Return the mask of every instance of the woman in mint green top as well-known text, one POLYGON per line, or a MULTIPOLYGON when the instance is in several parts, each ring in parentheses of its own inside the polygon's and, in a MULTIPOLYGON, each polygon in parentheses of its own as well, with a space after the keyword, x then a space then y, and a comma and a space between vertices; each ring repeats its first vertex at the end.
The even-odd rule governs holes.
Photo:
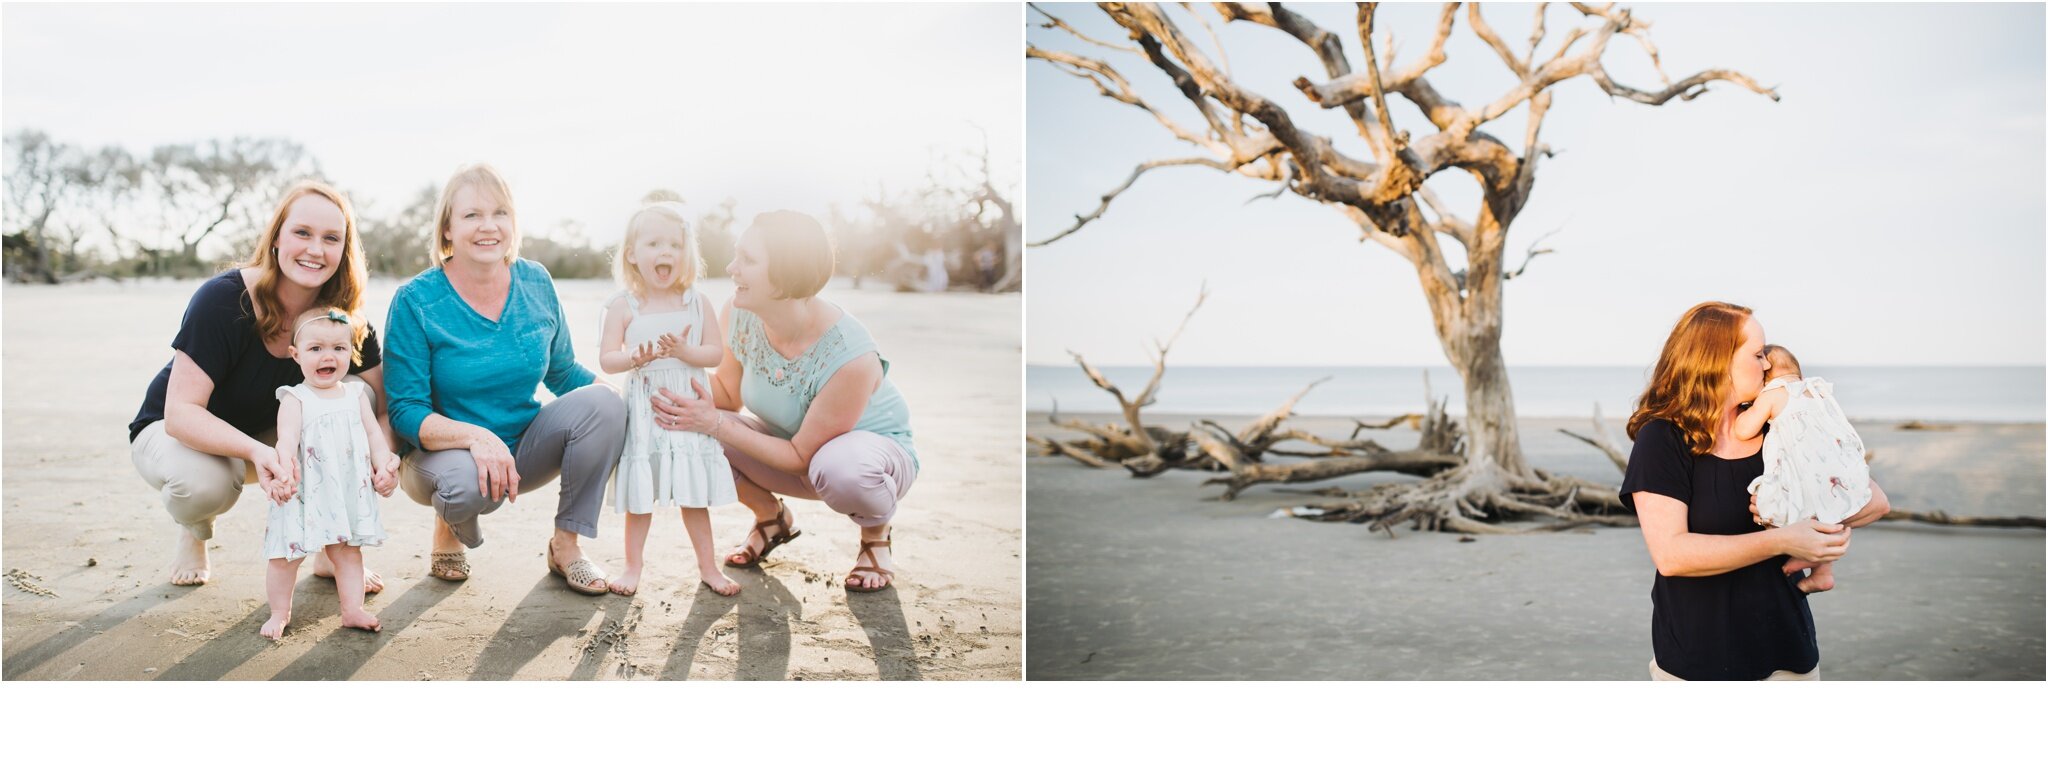
POLYGON ((558 478, 561 484, 554 533, 546 549, 547 566, 577 592, 598 596, 609 592, 604 572, 581 554, 579 537, 595 537, 605 487, 624 443, 626 410, 620 395, 575 361, 568 324, 546 268, 516 256, 519 236, 511 195, 502 178, 487 165, 460 169, 445 187, 436 209, 435 265, 402 285, 392 299, 386 325, 385 361, 390 414, 403 456, 399 483, 411 499, 435 510, 430 575, 457 582, 470 576, 466 550, 484 543, 478 518, 558 478), (542 385, 556 398, 543 405, 536 396, 542 385))
POLYGON ((862 544, 844 584, 852 592, 871 592, 888 588, 893 580, 889 522, 918 472, 906 401, 887 377, 889 365, 864 327, 850 313, 815 296, 832 276, 833 251, 821 223, 806 214, 782 211, 759 215, 741 238, 727 272, 736 285, 735 297, 721 315, 728 349, 712 380, 713 389, 695 388, 695 399, 667 389, 654 402, 658 427, 711 434, 724 445, 741 501, 756 514, 755 529, 726 562, 737 567, 755 567, 772 549, 800 535, 778 495, 819 500, 861 526, 862 544))

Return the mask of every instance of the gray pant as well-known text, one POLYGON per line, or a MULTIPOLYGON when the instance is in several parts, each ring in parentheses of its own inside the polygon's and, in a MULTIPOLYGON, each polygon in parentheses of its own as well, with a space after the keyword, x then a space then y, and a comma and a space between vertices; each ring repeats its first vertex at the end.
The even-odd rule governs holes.
MULTIPOLYGON (((606 485, 624 447, 626 410, 623 402, 612 388, 593 383, 545 404, 522 435, 514 456, 522 495, 561 477, 556 528, 595 538, 606 485)), ((474 548, 484 543, 476 517, 493 512, 503 503, 479 492, 479 472, 467 448, 436 451, 414 450, 404 458, 399 484, 416 503, 431 505, 465 546, 474 548)))

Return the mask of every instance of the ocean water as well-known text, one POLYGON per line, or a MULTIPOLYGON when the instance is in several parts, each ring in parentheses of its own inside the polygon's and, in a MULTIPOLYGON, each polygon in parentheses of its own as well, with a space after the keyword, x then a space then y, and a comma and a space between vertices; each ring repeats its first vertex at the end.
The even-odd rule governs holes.
MULTIPOLYGON (((1329 376, 1295 407, 1298 415, 1375 417, 1423 411, 1425 371, 1436 397, 1447 397, 1452 415, 1464 414, 1462 382, 1450 367, 1169 367, 1150 413, 1259 415, 1267 412, 1312 381, 1329 376)), ((2043 422, 2048 416, 2048 371, 2041 366, 1999 367, 1831 367, 1814 365, 1807 374, 1830 381, 1846 414, 1852 419, 2001 422, 2043 422)), ((1546 367, 1514 367, 1508 371, 1519 417, 1588 417, 1597 402, 1606 417, 1626 417, 1647 381, 1650 367, 1546 367)), ((1026 408, 1033 411, 1049 411, 1056 399, 1059 411, 1079 413, 1118 412, 1113 397, 1093 385, 1076 365, 1027 366, 1026 408)), ((1127 395, 1137 395, 1150 375, 1151 367, 1099 367, 1127 395)))

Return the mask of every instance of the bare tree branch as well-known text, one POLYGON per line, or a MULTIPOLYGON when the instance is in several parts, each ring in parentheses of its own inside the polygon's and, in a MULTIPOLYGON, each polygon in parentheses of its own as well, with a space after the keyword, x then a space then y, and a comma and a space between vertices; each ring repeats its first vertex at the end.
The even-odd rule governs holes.
POLYGON ((1128 189, 1146 172, 1158 168, 1184 166, 1205 166, 1228 172, 1235 168, 1226 162, 1199 157, 1192 157, 1150 161, 1139 164, 1123 182, 1100 197, 1100 203, 1094 211, 1085 215, 1075 214, 1076 223, 1064 230, 1045 239, 1029 243, 1029 247, 1040 247, 1048 245, 1074 233, 1090 222, 1100 218, 1114 199, 1128 189))
POLYGON ((1069 53, 1042 49, 1027 43, 1026 48, 1027 59, 1040 59, 1059 66, 1065 72, 1093 83, 1101 94, 1119 102, 1144 110, 1178 139, 1204 147, 1212 147, 1213 141, 1189 130, 1140 97, 1126 79, 1106 62, 1069 53))
POLYGON ((1130 46, 1102 41, 1089 37, 1059 18, 1041 8, 1034 3, 1027 3, 1028 7, 1046 17, 1049 21, 1038 26, 1045 29, 1062 29, 1079 39, 1085 42, 1109 49, 1136 54, 1140 54, 1139 50, 1130 46))
POLYGON ((1469 24, 1475 32, 1501 59, 1508 68, 1518 77, 1527 79, 1529 67, 1527 62, 1517 57, 1510 49, 1503 39, 1484 20, 1479 3, 1472 3, 1468 9, 1468 18, 1469 24))

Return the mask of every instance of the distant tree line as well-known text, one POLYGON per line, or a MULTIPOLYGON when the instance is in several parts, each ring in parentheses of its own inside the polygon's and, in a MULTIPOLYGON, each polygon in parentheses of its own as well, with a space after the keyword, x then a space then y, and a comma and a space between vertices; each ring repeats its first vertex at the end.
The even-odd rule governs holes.
MULTIPOLYGON (((22 128, 5 136, 5 236, 0 268, 14 282, 55 283, 94 277, 205 276, 247 257, 281 194, 297 180, 323 177, 318 162, 302 145, 288 139, 247 137, 161 145, 143 154, 112 145, 93 149, 56 140, 40 130, 22 128)), ((936 247, 947 254, 954 289, 1015 290, 1022 282, 1017 270, 1021 236, 1008 203, 988 180, 985 153, 981 183, 973 188, 941 183, 935 175, 925 187, 903 194, 879 192, 850 211, 834 204, 824 217, 839 247, 840 272, 855 278, 909 275, 905 261, 936 247), (973 267, 978 253, 985 268, 990 247, 1000 260, 994 276, 973 267)), ((394 211, 359 197, 355 205, 369 273, 380 276, 409 276, 424 268, 438 187, 427 183, 394 211)), ((523 226, 520 255, 547 266, 556 278, 608 277, 616 244, 593 244, 580 224, 566 220, 549 231, 523 226)), ((735 200, 728 198, 699 217, 700 240, 708 276, 722 276, 733 255, 738 232, 735 200)), ((655 190, 643 200, 684 200, 673 190, 655 190)))

